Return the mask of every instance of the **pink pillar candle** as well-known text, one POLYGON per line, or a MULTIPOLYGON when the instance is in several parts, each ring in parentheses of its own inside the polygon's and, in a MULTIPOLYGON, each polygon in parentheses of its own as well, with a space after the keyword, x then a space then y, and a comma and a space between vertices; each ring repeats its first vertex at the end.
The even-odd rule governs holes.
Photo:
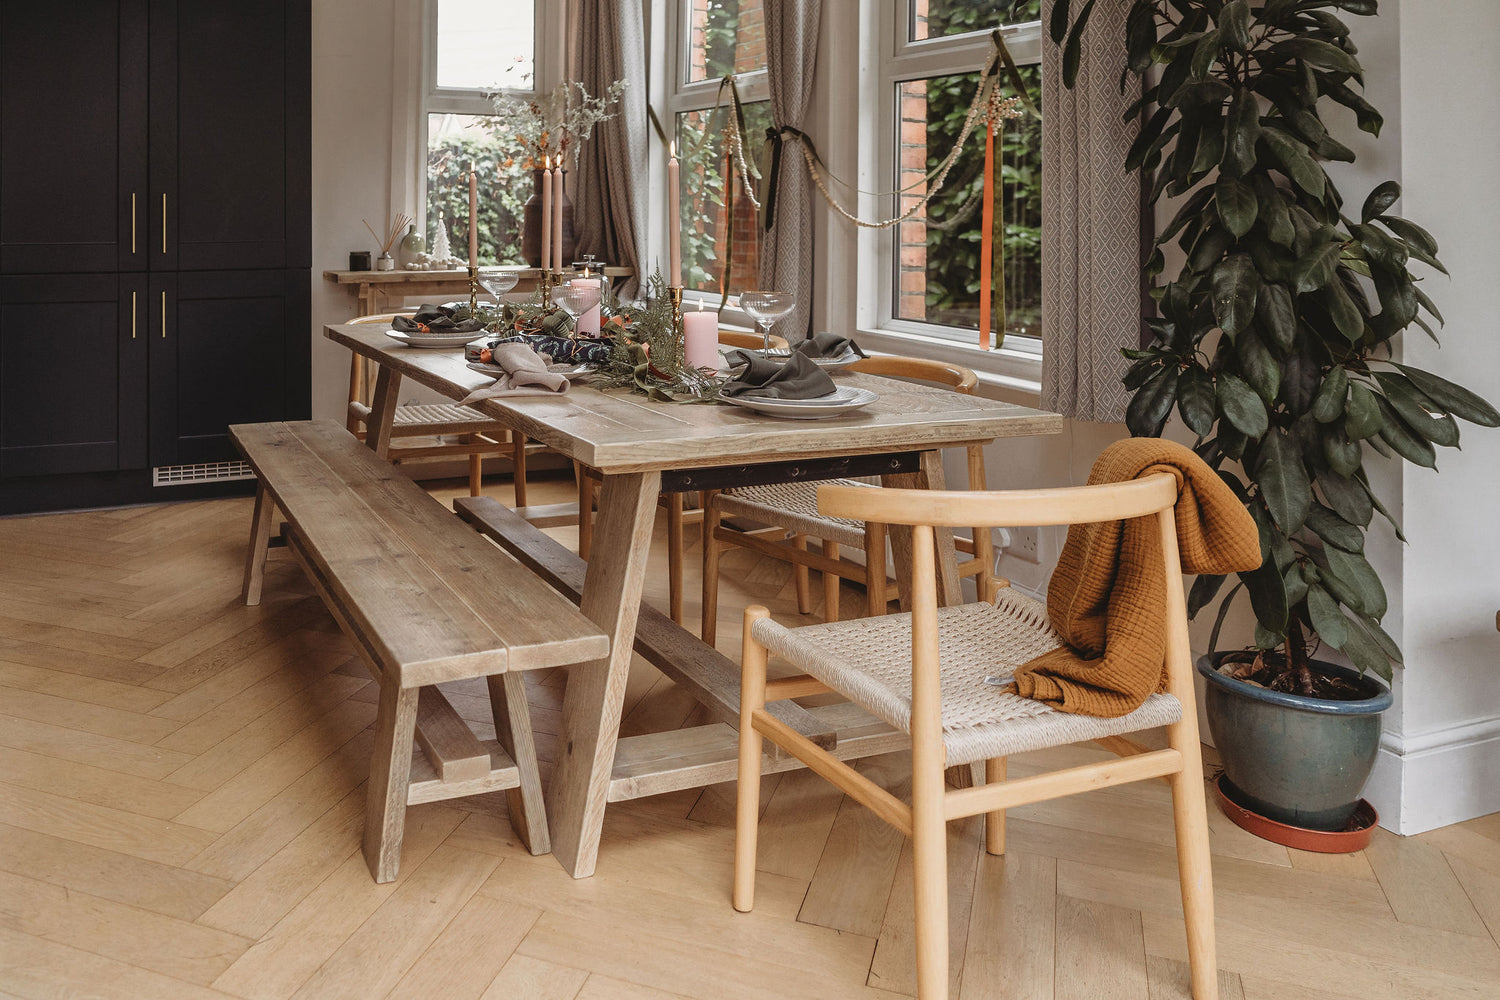
POLYGON ((706 311, 700 298, 697 310, 687 310, 683 312, 685 363, 692 368, 715 370, 719 367, 718 342, 718 327, 719 315, 717 311, 706 311))
POLYGON ((557 166, 554 170, 553 181, 555 191, 553 221, 553 269, 560 272, 563 267, 563 189, 564 177, 560 158, 557 166))
POLYGON ((477 175, 471 163, 468 177, 469 183, 469 215, 468 219, 469 237, 469 266, 478 266, 477 200, 477 175))
POLYGON ((679 163, 675 153, 675 143, 669 148, 667 205, 668 210, 669 269, 666 278, 671 286, 683 287, 681 251, 680 189, 679 174, 679 163))
MULTIPOLYGON (((579 336, 596 337, 600 334, 601 314, 600 305, 596 305, 579 316, 576 326, 576 332, 579 336)), ((597 278, 586 278, 574 278, 571 284, 583 287, 592 287, 596 289, 601 289, 601 280, 597 278)))
POLYGON ((547 269, 550 263, 551 252, 552 214, 552 175, 550 158, 546 158, 542 172, 541 252, 540 266, 543 270, 547 269))

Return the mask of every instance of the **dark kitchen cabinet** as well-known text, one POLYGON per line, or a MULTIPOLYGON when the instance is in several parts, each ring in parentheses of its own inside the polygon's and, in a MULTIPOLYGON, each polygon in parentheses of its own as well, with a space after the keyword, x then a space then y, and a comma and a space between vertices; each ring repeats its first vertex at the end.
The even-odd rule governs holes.
MULTIPOLYGON (((151 469, 234 460, 226 429, 230 423, 305 417, 310 409, 310 0, 242 0, 233 4, 175 0, 71 0, 67 3, 0 3, 0 456, 0 494, 13 478, 117 473, 134 484, 151 469)), ((85 491, 91 504, 109 500, 103 477, 85 491)), ((48 493, 33 483, 20 492, 31 498, 48 493)), ((159 500, 182 495, 164 486, 159 500)))

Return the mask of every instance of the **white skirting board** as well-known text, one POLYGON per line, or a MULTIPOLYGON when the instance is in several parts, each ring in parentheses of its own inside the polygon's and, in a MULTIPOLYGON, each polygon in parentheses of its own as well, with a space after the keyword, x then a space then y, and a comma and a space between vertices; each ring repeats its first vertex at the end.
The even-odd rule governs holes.
POLYGON ((1381 815, 1381 827, 1408 836, 1500 811, 1500 718, 1470 722, 1438 731, 1404 737, 1386 735, 1364 794, 1381 815))

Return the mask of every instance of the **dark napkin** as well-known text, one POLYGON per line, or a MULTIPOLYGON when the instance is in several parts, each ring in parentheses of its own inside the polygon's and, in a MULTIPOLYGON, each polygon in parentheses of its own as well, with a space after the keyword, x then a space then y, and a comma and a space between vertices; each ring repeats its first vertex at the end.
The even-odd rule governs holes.
POLYGON ((868 357, 852 338, 842 336, 826 331, 820 331, 796 345, 795 352, 815 358, 835 359, 841 357, 848 351, 852 351, 861 358, 868 357))
POLYGON ((413 317, 397 316, 393 317, 391 327, 394 331, 409 334, 421 334, 425 333, 444 334, 450 333, 454 334, 478 332, 484 330, 484 323, 476 319, 454 320, 455 312, 451 307, 428 304, 423 304, 413 317))
POLYGON ((813 399, 836 392, 836 387, 829 375, 817 366, 805 354, 795 353, 783 364, 743 350, 727 352, 726 356, 731 368, 743 363, 746 367, 721 386, 720 393, 726 396, 755 397, 777 399, 813 399))
POLYGON ((501 338, 490 345, 495 347, 505 343, 525 343, 540 353, 548 355, 557 363, 604 365, 608 363, 614 346, 613 338, 580 338, 576 340, 539 334, 522 334, 512 337, 501 338))

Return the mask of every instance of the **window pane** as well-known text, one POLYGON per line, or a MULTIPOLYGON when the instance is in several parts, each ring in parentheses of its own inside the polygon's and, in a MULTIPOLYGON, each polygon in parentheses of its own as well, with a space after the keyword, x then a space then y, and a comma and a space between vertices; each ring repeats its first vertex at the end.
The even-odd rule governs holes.
POLYGON ((452 114, 429 114, 426 221, 425 235, 431 252, 440 225, 446 228, 452 253, 462 259, 467 257, 469 222, 467 171, 471 162, 478 176, 479 234, 479 264, 521 263, 520 248, 523 205, 534 189, 531 173, 508 145, 503 144, 483 126, 483 117, 452 114))
MULTIPOLYGON (((895 317, 966 328, 978 328, 983 196, 984 131, 977 126, 942 187, 922 213, 896 227, 895 317)), ((1041 123, 1029 116, 1010 121, 996 139, 997 171, 1002 181, 995 194, 995 228, 998 233, 1003 218, 1004 292, 1009 332, 1038 335, 1040 310, 1041 123)), ((936 168, 955 144, 978 83, 977 72, 898 83, 898 187, 908 192, 898 198, 902 213, 918 202, 926 189, 923 177, 936 168)), ((1039 66, 1019 68, 1034 97, 1039 93, 1039 66)))
POLYGON ((482 90, 514 89, 531 91, 534 70, 535 0, 438 0, 436 84, 439 88, 482 90))
POLYGON ((766 69, 765 33, 762 0, 686 0, 689 11, 689 37, 688 82, 717 79, 729 74, 754 72, 766 69))
POLYGON ((910 0, 911 22, 909 26, 909 40, 914 41, 988 30, 1007 24, 1019 24, 1040 19, 1041 0, 910 0))
MULTIPOLYGON (((700 289, 717 294, 725 265, 731 261, 729 294, 758 287, 760 233, 757 212, 745 194, 736 169, 736 187, 734 192, 732 245, 725 195, 727 174, 723 131, 728 112, 722 109, 716 113, 706 110, 678 114, 675 133, 679 157, 684 287, 690 290, 700 289)), ((772 118, 768 101, 745 104, 745 162, 755 170, 772 118)))

